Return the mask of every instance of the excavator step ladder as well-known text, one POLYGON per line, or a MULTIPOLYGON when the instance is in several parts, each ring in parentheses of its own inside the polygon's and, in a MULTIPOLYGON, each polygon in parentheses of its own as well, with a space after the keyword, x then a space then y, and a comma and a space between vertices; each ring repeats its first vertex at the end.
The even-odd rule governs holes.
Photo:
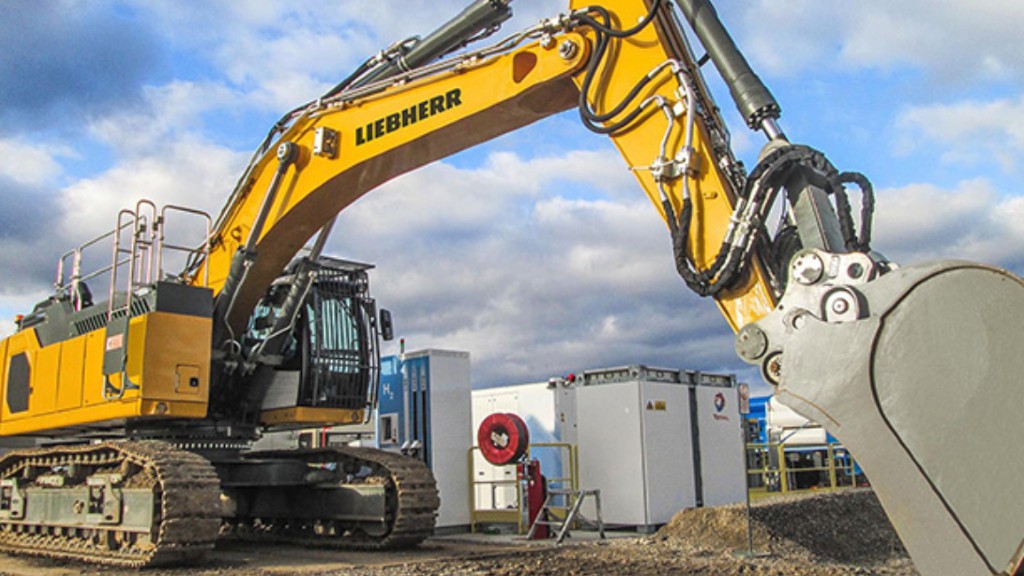
POLYGON ((569 528, 577 521, 592 527, 596 527, 602 540, 606 538, 601 510, 600 490, 579 490, 549 489, 541 510, 531 527, 526 539, 531 541, 539 525, 544 525, 556 527, 557 535, 555 544, 561 544, 569 532, 569 528), (592 496, 595 502, 596 520, 592 521, 583 516, 579 511, 586 496, 592 496), (553 508, 560 508, 569 510, 564 519, 560 520, 552 511, 553 508), (553 499, 562 498, 562 506, 555 505, 553 499))

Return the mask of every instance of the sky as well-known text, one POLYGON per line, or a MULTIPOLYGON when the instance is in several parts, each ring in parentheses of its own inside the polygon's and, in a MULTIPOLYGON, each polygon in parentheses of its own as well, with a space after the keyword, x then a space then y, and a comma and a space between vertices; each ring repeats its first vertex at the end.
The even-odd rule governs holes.
MULTIPOLYGON (((394 41, 430 31, 460 10, 468 0, 317 0, 306 2, 255 0, 0 0, 0 335, 14 331, 13 317, 49 295, 60 254, 112 228, 117 211, 143 198, 219 212, 252 152, 280 114, 323 93, 368 57, 394 41)), ((328 245, 329 254, 376 264, 371 281, 380 306, 393 310, 397 334, 411 349, 444 348, 470 351, 475 387, 538 381, 587 369, 633 364, 735 373, 755 385, 757 374, 735 358, 731 333, 713 303, 691 295, 673 270, 668 232, 608 140, 585 131, 571 111, 405 175, 372 192, 343 213, 328 245)), ((1018 183, 1024 169, 1024 64, 1018 33, 1024 26, 1024 3, 1001 0, 746 0, 722 1, 717 9, 752 64, 783 106, 782 125, 790 139, 822 149, 841 170, 860 170, 873 180, 878 195, 874 248, 904 264, 943 257, 972 259, 1024 272, 1024 194, 1018 183)), ((745 129, 714 71, 705 70, 732 130, 736 153, 752 167, 764 138, 745 129)), ((503 36, 567 9, 561 0, 515 0, 503 36)))

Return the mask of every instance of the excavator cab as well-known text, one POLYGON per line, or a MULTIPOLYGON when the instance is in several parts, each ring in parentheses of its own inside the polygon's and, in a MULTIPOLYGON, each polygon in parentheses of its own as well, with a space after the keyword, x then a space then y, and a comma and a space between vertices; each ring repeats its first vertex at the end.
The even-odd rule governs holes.
POLYGON ((372 405, 379 378, 379 334, 375 300, 369 296, 368 272, 370 265, 321 256, 314 260, 303 258, 295 260, 271 287, 254 311, 244 343, 250 362, 257 366, 253 380, 245 386, 261 392, 260 420, 266 426, 305 425, 341 411, 346 411, 344 422, 360 421, 372 405))

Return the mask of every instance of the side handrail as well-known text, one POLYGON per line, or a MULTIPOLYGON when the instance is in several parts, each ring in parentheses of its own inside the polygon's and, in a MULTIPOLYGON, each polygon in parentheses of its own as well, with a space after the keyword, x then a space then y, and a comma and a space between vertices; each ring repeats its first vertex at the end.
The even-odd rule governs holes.
MULTIPOLYGON (((208 212, 177 205, 165 205, 162 210, 157 225, 158 231, 156 241, 157 247, 156 251, 157 257, 156 267, 158 278, 162 278, 164 273, 163 266, 163 255, 165 249, 183 252, 193 257, 198 255, 205 259, 209 257, 213 224, 212 218, 208 212), (202 243, 198 248, 174 244, 166 242, 166 225, 168 212, 179 212, 199 216, 205 220, 205 231, 202 243)), ((209 283, 209 268, 204 268, 202 287, 206 287, 209 283)))
MULTIPOLYGON (((62 254, 58 259, 54 290, 58 296, 67 295, 75 311, 81 311, 87 304, 81 296, 81 283, 110 273, 110 281, 106 291, 108 299, 107 321, 124 308, 130 311, 131 297, 140 285, 149 284, 164 278, 165 251, 183 252, 190 257, 209 256, 213 221, 207 212, 179 205, 166 205, 160 209, 151 200, 143 199, 137 202, 134 210, 125 208, 118 212, 114 228, 62 254), (200 217, 204 222, 203 241, 197 246, 188 246, 167 241, 167 216, 174 211, 200 217), (110 242, 110 255, 103 266, 85 272, 86 252, 92 253, 92 248, 110 242), (127 265, 128 282, 124 291, 127 296, 123 305, 115 305, 115 295, 119 293, 118 284, 125 277, 120 270, 127 265), (131 231, 130 243, 123 235, 130 227, 131 231)), ((209 275, 206 270, 201 284, 208 287, 209 275)))

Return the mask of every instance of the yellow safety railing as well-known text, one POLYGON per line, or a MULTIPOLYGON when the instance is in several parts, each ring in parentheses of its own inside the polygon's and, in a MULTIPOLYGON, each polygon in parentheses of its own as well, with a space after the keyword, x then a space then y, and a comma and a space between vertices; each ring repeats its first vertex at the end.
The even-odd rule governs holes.
MULTIPOLYGON (((476 532, 477 524, 490 523, 517 524, 518 534, 525 534, 529 529, 524 509, 525 503, 522 497, 522 489, 517 479, 495 479, 479 480, 477 476, 475 453, 479 452, 479 447, 473 447, 467 452, 469 476, 469 495, 471 523, 471 531, 476 532), (477 487, 485 486, 490 488, 492 505, 497 499, 498 489, 510 486, 514 488, 512 492, 514 505, 502 509, 492 508, 479 509, 477 501, 477 487)), ((558 489, 579 490, 579 467, 577 446, 569 443, 549 442, 547 443, 531 443, 527 450, 526 457, 528 462, 535 451, 546 449, 558 449, 558 459, 561 464, 562 475, 555 477, 545 475, 549 487, 558 489)), ((515 464, 508 464, 507 468, 515 469, 515 464)), ((566 502, 566 507, 571 507, 573 502, 566 502)))
POLYGON ((746 451, 748 487, 752 495, 767 495, 771 493, 785 493, 812 490, 832 490, 856 486, 857 469, 854 457, 839 443, 829 443, 822 445, 788 445, 784 443, 747 443, 746 451), (806 488, 799 488, 798 475, 817 475, 817 482, 806 488), (803 464, 795 466, 792 460, 802 460, 803 464), (816 456, 821 463, 813 462, 816 456))

